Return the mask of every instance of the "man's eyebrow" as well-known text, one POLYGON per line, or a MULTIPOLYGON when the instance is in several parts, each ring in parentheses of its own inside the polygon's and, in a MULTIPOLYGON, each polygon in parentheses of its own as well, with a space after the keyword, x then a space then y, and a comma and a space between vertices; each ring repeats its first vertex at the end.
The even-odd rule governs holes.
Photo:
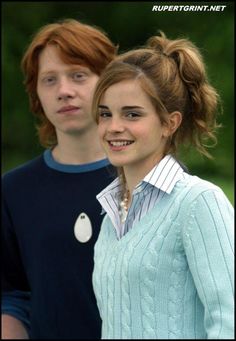
MULTIPOLYGON (((70 65, 70 68, 69 66, 67 72, 72 72, 70 71, 74 72, 76 71, 79 72, 85 72, 89 70, 87 67, 80 65, 72 64, 74 65, 70 65)), ((58 70, 54 69, 41 68, 43 69, 38 71, 40 72, 38 73, 43 74, 54 73, 58 73, 58 70)))

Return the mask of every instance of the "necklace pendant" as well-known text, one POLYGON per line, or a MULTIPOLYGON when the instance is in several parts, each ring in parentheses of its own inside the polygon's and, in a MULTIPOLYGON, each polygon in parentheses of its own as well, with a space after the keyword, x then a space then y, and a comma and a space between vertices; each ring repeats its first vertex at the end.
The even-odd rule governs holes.
POLYGON ((123 200, 120 201, 120 208, 119 210, 121 222, 124 223, 126 220, 128 212, 129 193, 128 189, 127 188, 124 194, 123 200))
POLYGON ((119 210, 121 222, 123 223, 125 222, 127 217, 128 211, 127 204, 126 206, 123 200, 120 204, 120 210, 119 210))
POLYGON ((74 226, 74 234, 77 240, 81 242, 81 243, 85 243, 89 241, 92 236, 92 225, 90 220, 87 214, 83 212, 83 213, 80 214, 77 219, 74 226))
POLYGON ((127 216, 127 211, 125 210, 123 210, 121 216, 121 222, 124 223, 125 223, 127 216))

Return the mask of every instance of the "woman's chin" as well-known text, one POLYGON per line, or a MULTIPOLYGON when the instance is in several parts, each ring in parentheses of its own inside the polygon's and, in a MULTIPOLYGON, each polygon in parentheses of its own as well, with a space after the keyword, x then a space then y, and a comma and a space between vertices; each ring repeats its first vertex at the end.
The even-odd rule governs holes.
POLYGON ((116 158, 112 157, 109 155, 107 156, 111 164, 116 167, 122 167, 126 165, 128 163, 123 160, 119 160, 116 158))

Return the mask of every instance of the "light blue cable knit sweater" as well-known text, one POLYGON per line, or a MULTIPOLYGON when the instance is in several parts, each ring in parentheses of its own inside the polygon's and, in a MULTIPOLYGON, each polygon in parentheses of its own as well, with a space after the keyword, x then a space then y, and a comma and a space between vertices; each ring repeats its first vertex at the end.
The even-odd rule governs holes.
POLYGON ((166 196, 124 236, 119 241, 109 216, 105 216, 99 237, 95 246, 95 264, 93 276, 93 284, 102 321, 102 339, 234 339, 233 323, 233 208, 220 188, 195 176, 190 175, 185 179, 177 182, 171 194, 166 196))

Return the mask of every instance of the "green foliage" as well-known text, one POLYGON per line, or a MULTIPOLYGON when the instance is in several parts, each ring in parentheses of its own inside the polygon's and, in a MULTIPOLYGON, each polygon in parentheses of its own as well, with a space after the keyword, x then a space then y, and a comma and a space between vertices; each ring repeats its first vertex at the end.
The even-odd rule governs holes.
MULTIPOLYGON (((28 99, 23 86, 23 80, 20 68, 21 57, 32 36, 42 25, 65 18, 74 18, 93 25, 103 28, 114 42, 120 46, 120 52, 141 45, 152 35, 156 34, 160 30, 164 31, 169 38, 186 37, 192 40, 201 50, 207 66, 210 81, 218 90, 222 99, 224 114, 218 117, 223 126, 219 133, 218 144, 216 148, 211 151, 215 160, 209 161, 201 158, 193 151, 189 150, 183 154, 183 159, 191 170, 191 172, 204 176, 214 176, 229 179, 233 178, 233 101, 234 37, 233 29, 234 19, 234 2, 215 3, 227 5, 224 11, 211 12, 207 11, 174 11, 170 12, 166 11, 152 12, 152 5, 174 5, 187 4, 173 1, 167 2, 100 2, 83 1, 69 2, 6 2, 2 3, 2 71, 2 148, 4 163, 4 171, 16 166, 20 160, 30 158, 42 151, 37 140, 33 118, 29 110, 28 99), (17 158, 17 153, 23 157, 17 158)), ((188 2, 188 5, 200 5, 200 2, 188 2)))

